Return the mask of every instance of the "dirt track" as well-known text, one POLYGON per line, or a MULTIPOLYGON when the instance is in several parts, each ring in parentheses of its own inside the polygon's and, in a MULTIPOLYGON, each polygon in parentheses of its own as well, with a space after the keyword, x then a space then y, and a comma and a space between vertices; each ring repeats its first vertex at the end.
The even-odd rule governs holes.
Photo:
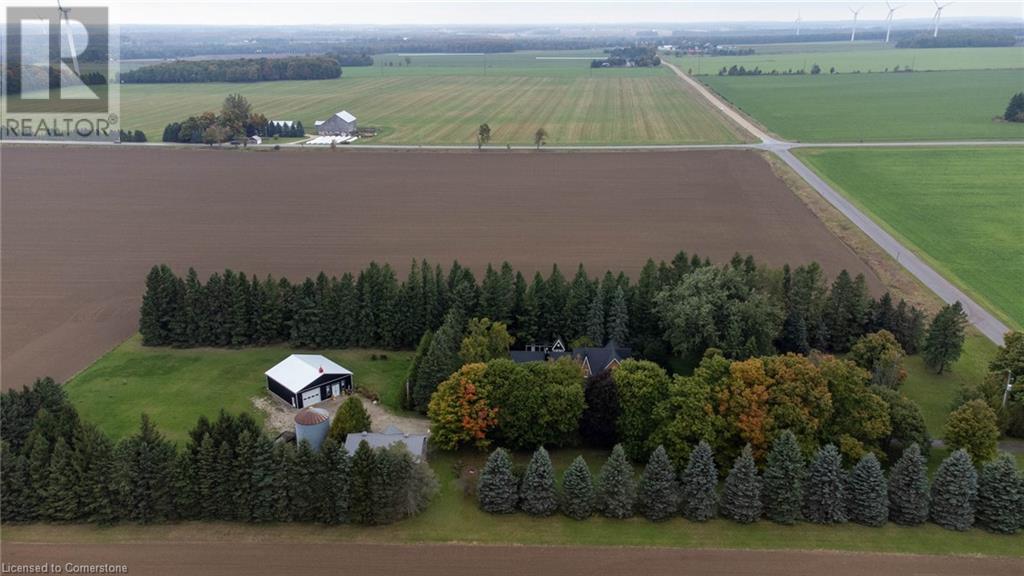
POLYGON ((691 574, 710 575, 759 575, 858 576, 865 574, 936 575, 1019 575, 1024 568, 1024 562, 1016 559, 831 553, 825 552, 694 550, 619 548, 435 545, 326 544, 306 545, 291 543, 287 547, 273 544, 235 543, 36 544, 4 543, 3 552, 4 564, 48 563, 108 564, 127 565, 127 575, 193 575, 306 574, 319 572, 366 575, 442 575, 446 576, 513 575, 593 576, 642 573, 646 576, 691 574))
POLYGON ((818 260, 830 274, 843 268, 868 273, 874 289, 879 284, 859 260, 772 173, 767 163, 754 152, 716 151, 613 153, 473 153, 354 151, 252 152, 129 148, 2 147, 2 386, 19 386, 42 374, 66 379, 135 331, 145 272, 155 263, 166 262, 182 273, 191 264, 203 275, 228 267, 248 273, 286 275, 294 280, 324 270, 334 274, 359 269, 372 259, 393 263, 403 278, 413 257, 449 264, 454 258, 477 269, 505 259, 524 271, 547 270, 556 261, 568 275, 582 261, 593 274, 609 268, 636 275, 646 258, 669 259, 681 248, 722 262, 738 251, 774 265, 818 260))

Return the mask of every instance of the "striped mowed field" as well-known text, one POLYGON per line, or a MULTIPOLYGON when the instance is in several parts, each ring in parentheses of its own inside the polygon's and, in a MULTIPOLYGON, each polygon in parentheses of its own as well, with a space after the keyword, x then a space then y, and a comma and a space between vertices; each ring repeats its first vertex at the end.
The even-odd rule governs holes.
POLYGON ((362 143, 397 144, 474 144, 478 125, 486 122, 492 127, 492 144, 532 144, 535 131, 542 126, 548 134, 548 145, 677 144, 731 143, 744 141, 745 136, 721 117, 667 69, 590 70, 588 60, 543 60, 522 57, 484 66, 438 62, 441 57, 404 67, 345 68, 342 78, 333 80, 248 83, 170 84, 126 84, 121 87, 121 109, 124 129, 142 129, 151 140, 159 140, 166 124, 218 108, 227 94, 237 92, 247 96, 254 109, 272 119, 301 120, 309 133, 316 121, 345 108, 358 117, 360 126, 380 128, 380 136, 362 143))

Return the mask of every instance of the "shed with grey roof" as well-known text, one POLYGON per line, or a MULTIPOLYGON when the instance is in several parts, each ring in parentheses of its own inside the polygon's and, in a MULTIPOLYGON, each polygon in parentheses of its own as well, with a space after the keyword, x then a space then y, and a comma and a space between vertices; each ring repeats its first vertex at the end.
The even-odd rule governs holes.
POLYGON ((397 443, 403 443, 416 462, 426 461, 427 451, 427 436, 420 434, 407 434, 393 425, 387 428, 383 433, 363 432, 350 433, 346 436, 345 447, 349 454, 353 454, 358 449, 361 442, 365 441, 373 449, 381 448, 385 449, 397 443))

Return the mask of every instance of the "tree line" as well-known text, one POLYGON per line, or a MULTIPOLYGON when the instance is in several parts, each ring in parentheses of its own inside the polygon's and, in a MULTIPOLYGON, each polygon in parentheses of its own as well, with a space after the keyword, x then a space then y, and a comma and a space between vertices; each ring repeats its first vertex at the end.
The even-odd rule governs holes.
POLYGON ((896 44, 896 48, 941 48, 964 47, 1009 47, 1017 45, 1017 39, 1013 31, 999 31, 952 30, 944 31, 941 36, 925 33, 919 34, 899 40, 896 44))
MULTIPOLYGON (((892 333, 907 354, 916 354, 927 329, 923 312, 901 301, 896 305, 888 294, 872 300, 862 276, 852 277, 844 270, 829 284, 818 264, 776 270, 756 265, 752 257, 735 257, 723 267, 681 252, 670 262, 648 260, 635 283, 622 272, 592 278, 581 264, 569 280, 555 264, 546 276, 537 271, 530 279, 506 262, 497 267, 488 265, 481 281, 456 261, 447 270, 423 260, 413 262, 403 282, 389 264, 372 263, 357 273, 331 277, 323 273, 294 284, 283 278, 249 276, 229 270, 211 275, 204 283, 191 268, 182 279, 165 265, 154 266, 147 276, 140 316, 140 331, 147 346, 245 346, 287 342, 296 347, 315 348, 362 347, 409 349, 415 347, 425 333, 439 330, 451 310, 458 308, 461 328, 467 318, 484 317, 504 324, 517 343, 564 341, 600 345, 612 337, 644 358, 665 362, 673 354, 698 360, 706 348, 717 347, 730 359, 786 352, 846 352, 861 335, 884 328, 892 333)), ((457 351, 463 334, 453 328, 445 345, 457 351)))
POLYGON ((437 490, 437 480, 426 463, 417 463, 403 446, 372 450, 364 440, 352 455, 331 437, 315 453, 308 444, 273 443, 249 415, 233 416, 223 412, 213 422, 201 416, 182 451, 165 438, 144 414, 137 433, 115 444, 93 425, 81 420, 59 384, 48 378, 22 390, 5 391, 0 397, 2 408, 2 505, 4 522, 90 522, 100 524, 120 522, 154 523, 181 520, 214 520, 248 522, 295 522, 387 524, 421 513, 437 490))
POLYGON ((760 469, 748 444, 738 453, 721 483, 712 448, 703 441, 694 446, 685 464, 676 468, 663 447, 657 447, 651 454, 638 480, 622 446, 617 444, 595 478, 581 455, 565 470, 560 489, 550 457, 544 447, 538 448, 523 471, 516 471, 508 452, 500 447, 489 455, 475 488, 479 508, 491 514, 510 514, 520 510, 532 516, 550 516, 558 512, 580 521, 596 514, 618 520, 640 515, 656 523, 680 516, 694 522, 705 522, 719 516, 744 525, 764 519, 787 526, 802 521, 826 526, 850 522, 876 528, 890 522, 911 527, 930 521, 946 529, 964 531, 977 524, 995 533, 1014 534, 1024 525, 1024 480, 1011 455, 1005 454, 982 466, 979 473, 966 451, 956 450, 940 464, 929 487, 926 460, 916 443, 908 446, 886 476, 875 454, 864 454, 849 471, 844 469, 838 448, 828 443, 806 459, 795 435, 785 430, 775 440, 760 469))
POLYGON ((284 58, 248 58, 201 60, 179 60, 146 66, 122 73, 119 77, 123 83, 194 83, 217 82, 258 82, 271 81, 333 79, 341 77, 342 69, 337 60, 326 56, 291 56, 284 58))

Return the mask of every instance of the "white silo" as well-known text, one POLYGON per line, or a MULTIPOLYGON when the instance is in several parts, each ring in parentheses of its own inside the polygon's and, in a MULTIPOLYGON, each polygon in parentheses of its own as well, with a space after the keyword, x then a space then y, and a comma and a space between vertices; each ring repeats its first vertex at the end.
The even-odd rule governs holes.
POLYGON ((304 440, 308 441, 311 448, 317 452, 328 433, 330 425, 330 418, 328 412, 322 408, 314 407, 307 407, 299 411, 294 418, 295 423, 296 443, 299 444, 304 440))

